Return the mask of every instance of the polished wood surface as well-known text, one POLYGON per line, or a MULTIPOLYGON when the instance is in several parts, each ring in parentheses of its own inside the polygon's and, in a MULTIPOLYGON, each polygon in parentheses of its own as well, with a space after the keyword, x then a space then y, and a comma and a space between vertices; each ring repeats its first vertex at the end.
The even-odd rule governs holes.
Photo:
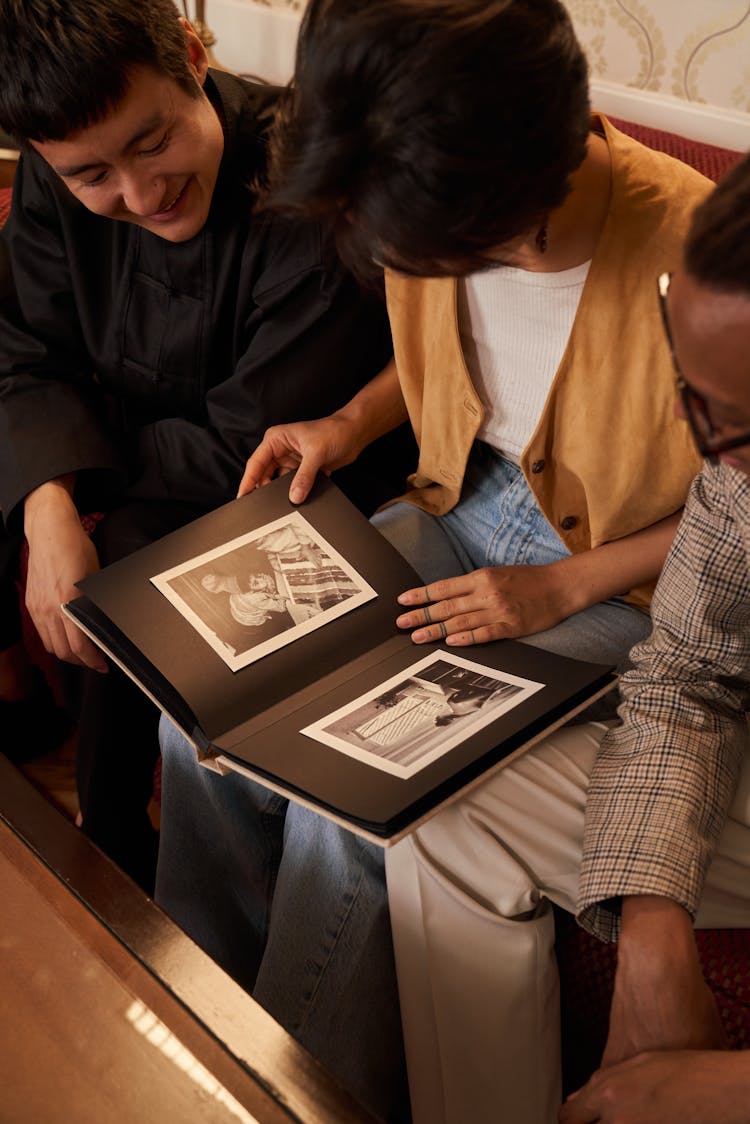
POLYGON ((79 1124, 138 1124, 160 1120, 171 1124, 282 1124, 294 1120, 319 1124, 373 1124, 372 1118, 338 1087, 330 1076, 19 773, 0 755, 0 1120, 5 1124, 75 1122, 79 1124))

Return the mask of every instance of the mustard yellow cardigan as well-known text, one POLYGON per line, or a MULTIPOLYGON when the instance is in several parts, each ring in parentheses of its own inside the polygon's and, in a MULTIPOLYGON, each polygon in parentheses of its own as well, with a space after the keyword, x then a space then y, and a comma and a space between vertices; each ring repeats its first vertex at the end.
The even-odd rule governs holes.
MULTIPOLYGON (((592 126, 603 132, 611 154, 612 180, 609 210, 589 271, 567 346, 538 424, 520 459, 520 466, 542 512, 573 554, 641 530, 680 509, 700 462, 685 423, 674 417, 674 370, 664 335, 656 294, 657 274, 677 268, 692 209, 711 191, 710 181, 679 161, 640 145, 597 116, 592 126)), ((485 410, 472 383, 461 348, 457 316, 457 284, 454 278, 411 278, 388 271, 386 292, 400 384, 421 453, 405 499, 434 514, 444 514, 458 502, 469 453, 485 410)), ((627 600, 646 608, 649 604, 653 584, 630 591, 627 600)))

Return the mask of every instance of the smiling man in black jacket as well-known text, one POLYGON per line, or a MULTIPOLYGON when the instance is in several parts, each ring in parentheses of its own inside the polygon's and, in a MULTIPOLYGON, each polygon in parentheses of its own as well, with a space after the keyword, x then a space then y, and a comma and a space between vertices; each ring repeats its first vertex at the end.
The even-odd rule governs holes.
MULTIPOLYGON (((204 47, 170 0, 0 0, 0 125, 23 143, 9 221, 0 236, 0 263, 8 279, 0 299, 0 595, 0 720, 8 753, 35 742, 34 721, 44 703, 23 655, 14 580, 21 537, 30 544, 26 603, 45 645, 57 658, 82 667, 78 771, 79 793, 85 831, 144 886, 152 885, 156 840, 146 813, 157 751, 156 712, 116 669, 108 669, 98 650, 59 613, 82 577, 234 496, 247 457, 271 423, 333 411, 383 366, 391 351, 385 314, 379 303, 363 295, 335 260, 325 233, 316 223, 292 223, 253 213, 277 92, 209 68, 204 47), (91 540, 82 528, 79 514, 94 510, 105 512, 91 540)), ((366 512, 400 489, 402 461, 381 455, 339 482, 366 512)))

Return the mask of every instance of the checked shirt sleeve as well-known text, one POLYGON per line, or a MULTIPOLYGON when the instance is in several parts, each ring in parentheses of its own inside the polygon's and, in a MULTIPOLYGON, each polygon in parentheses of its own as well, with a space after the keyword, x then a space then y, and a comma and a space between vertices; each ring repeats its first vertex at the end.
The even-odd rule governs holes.
POLYGON ((622 725, 605 735, 590 781, 578 906, 580 923, 604 939, 615 939, 619 929, 619 900, 623 895, 648 894, 670 897, 695 915, 709 862, 727 816, 747 742, 745 712, 750 706, 750 586, 746 535, 750 532, 750 481, 725 465, 707 465, 693 483, 682 520, 652 603, 653 632, 650 638, 632 651, 635 667, 622 678, 622 725))

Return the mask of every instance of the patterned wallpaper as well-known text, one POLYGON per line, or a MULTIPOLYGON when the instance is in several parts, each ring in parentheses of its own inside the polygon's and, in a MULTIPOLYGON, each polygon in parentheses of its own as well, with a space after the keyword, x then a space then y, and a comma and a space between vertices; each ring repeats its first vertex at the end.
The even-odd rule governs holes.
POLYGON ((589 59, 593 78, 684 99, 750 113, 750 0, 586 0, 565 0, 589 59))
MULTIPOLYGON (((587 53, 594 79, 750 113, 750 0, 564 0, 572 16, 580 39, 587 53)), ((291 9, 301 13, 307 0, 246 0, 266 7, 291 9)))
POLYGON ((306 0, 249 0, 249 2, 258 4, 266 7, 287 9, 300 12, 306 7, 306 0))

